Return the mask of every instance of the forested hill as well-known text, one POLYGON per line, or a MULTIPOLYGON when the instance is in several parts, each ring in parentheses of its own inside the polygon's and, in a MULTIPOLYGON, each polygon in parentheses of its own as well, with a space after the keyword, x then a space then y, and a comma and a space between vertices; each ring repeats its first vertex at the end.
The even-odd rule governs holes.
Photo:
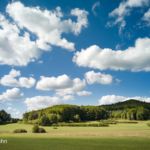
POLYGON ((48 125, 53 123, 62 122, 70 122, 89 121, 107 119, 120 119, 139 120, 146 120, 150 119, 150 103, 142 102, 134 99, 123 102, 120 102, 115 104, 98 106, 81 106, 65 104, 66 105, 57 105, 43 109, 35 111, 28 112, 23 115, 23 120, 28 123, 37 122, 42 125, 48 125))
POLYGON ((108 105, 104 105, 100 106, 103 107, 109 110, 121 110, 129 108, 142 107, 143 107, 150 110, 150 103, 144 102, 137 100, 131 99, 123 102, 119 102, 114 104, 108 105))

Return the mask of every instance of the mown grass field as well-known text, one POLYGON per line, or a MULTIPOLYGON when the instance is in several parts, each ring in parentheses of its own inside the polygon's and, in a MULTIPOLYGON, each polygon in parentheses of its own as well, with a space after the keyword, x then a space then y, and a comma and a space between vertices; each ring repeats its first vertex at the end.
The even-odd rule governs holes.
POLYGON ((43 134, 35 134, 31 133, 32 125, 21 124, 17 124, 1 125, 0 128, 0 139, 7 139, 9 143, 5 144, 0 144, 0 150, 81 150, 118 150, 149 150, 150 148, 150 127, 147 126, 147 122, 146 121, 142 121, 137 124, 128 123, 124 123, 113 125, 108 126, 110 127, 57 127, 59 128, 55 129, 52 127, 45 127, 47 133, 43 134), (16 128, 23 128, 25 129, 29 132, 25 134, 16 134, 12 133, 14 129, 18 129, 16 128))

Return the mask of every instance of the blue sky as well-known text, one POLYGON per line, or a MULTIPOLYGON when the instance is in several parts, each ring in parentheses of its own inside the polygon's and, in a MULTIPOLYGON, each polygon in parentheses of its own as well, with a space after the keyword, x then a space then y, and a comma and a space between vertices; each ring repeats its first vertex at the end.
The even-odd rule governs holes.
POLYGON ((20 117, 23 112, 34 109, 38 109, 52 105, 64 103, 84 105, 89 105, 108 104, 129 99, 130 98, 136 98, 140 100, 150 102, 150 89, 149 85, 150 79, 149 77, 150 73, 150 0, 132 0, 116 1, 104 0, 96 1, 92 0, 82 1, 78 0, 74 1, 70 0, 47 0, 43 1, 37 0, 24 0, 16 1, 0 0, 0 90, 0 109, 4 109, 13 115, 13 117, 20 117))

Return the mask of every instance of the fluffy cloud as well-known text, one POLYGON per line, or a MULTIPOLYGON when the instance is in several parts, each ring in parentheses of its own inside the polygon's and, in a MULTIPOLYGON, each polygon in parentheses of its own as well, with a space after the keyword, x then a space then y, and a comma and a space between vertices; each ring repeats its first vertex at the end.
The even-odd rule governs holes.
POLYGON ((66 39, 62 37, 62 34, 65 33, 71 32, 75 34, 79 34, 81 32, 82 28, 87 27, 87 22, 88 24, 87 18, 87 14, 88 14, 85 10, 81 10, 77 8, 71 10, 71 15, 77 17, 77 22, 74 22, 70 19, 63 19, 64 16, 62 12, 60 7, 58 7, 54 10, 52 11, 40 9, 39 7, 28 7, 24 6, 21 2, 13 2, 15 3, 10 3, 7 7, 7 11, 12 18, 14 19, 21 28, 25 28, 27 29, 36 35, 37 35, 38 38, 36 42, 39 48, 44 49, 49 49, 50 45, 53 45, 61 47, 67 49, 71 51, 75 50, 74 43, 70 42, 66 39))
POLYGON ((20 89, 16 88, 11 88, 13 89, 9 89, 5 91, 7 92, 3 92, 0 96, 0 101, 4 101, 15 100, 22 97, 23 95, 23 93, 21 93, 20 89))
POLYGON ((57 77, 47 77, 41 76, 41 78, 37 83, 36 88, 40 90, 54 90, 68 88, 73 85, 73 83, 71 79, 66 75, 65 74, 57 77))
POLYGON ((25 104, 26 104, 28 109, 30 110, 34 110, 43 108, 54 105, 58 104, 62 104, 66 102, 68 100, 73 100, 75 95, 78 94, 79 91, 83 90, 86 85, 85 81, 78 78, 72 79, 70 79, 70 77, 64 74, 65 75, 63 75, 56 77, 46 77, 42 76, 40 80, 37 82, 36 89, 41 90, 48 91, 46 90, 52 91, 54 92, 54 96, 39 96, 28 98, 25 100, 25 104))
POLYGON ((143 20, 146 21, 149 26, 150 26, 150 8, 144 15, 143 20))
POLYGON ((20 71, 18 71, 14 69, 12 69, 9 73, 8 75, 4 75, 0 80, 0 84, 4 86, 15 87, 21 87, 30 88, 34 86, 36 81, 34 78, 30 77, 28 78, 24 77, 20 77, 21 75, 20 71))
POLYGON ((86 67, 103 70, 107 69, 116 70, 122 70, 141 71, 150 71, 150 38, 140 38, 136 40, 135 45, 134 47, 128 47, 127 49, 123 50, 114 50, 107 48, 105 48, 103 49, 96 45, 91 46, 86 49, 82 49, 80 52, 76 52, 73 58, 73 62, 74 62, 79 66, 86 67))
POLYGON ((150 102, 150 98, 148 97, 141 97, 137 96, 133 97, 129 97, 114 95, 105 95, 107 96, 102 96, 98 102, 99 102, 99 105, 106 105, 116 103, 125 101, 130 99, 134 99, 146 102, 150 102))
POLYGON ((115 21, 113 23, 114 25, 119 24, 120 28, 120 33, 122 30, 126 25, 126 21, 124 20, 125 16, 131 15, 130 14, 131 10, 134 8, 146 6, 148 6, 149 2, 149 0, 128 0, 124 1, 120 3, 118 8, 116 8, 108 15, 111 17, 115 18, 115 21))
POLYGON ((86 81, 83 79, 82 81, 80 78, 76 78, 72 79, 68 76, 66 74, 55 77, 46 77, 42 76, 40 80, 37 82, 36 89, 41 90, 48 91, 52 91, 54 92, 56 97, 58 97, 63 100, 73 100, 75 95, 82 96, 87 96, 91 95, 91 92, 85 91, 84 90, 85 86, 86 88, 86 81))
POLYGON ((34 86, 36 81, 34 78, 30 77, 28 78, 24 77, 20 77, 19 79, 19 83, 20 87, 30 88, 34 86))
POLYGON ((52 76, 53 77, 47 77, 41 76, 41 79, 37 82, 36 89, 43 90, 48 90, 59 91, 64 90, 77 91, 83 89, 86 85, 85 81, 78 78, 72 79, 68 76, 65 74, 63 75, 61 75, 56 77, 52 76))
POLYGON ((86 83, 85 80, 82 80, 78 78, 76 78, 72 80, 72 86, 71 86, 67 88, 60 89, 56 90, 56 95, 60 96, 71 95, 75 95, 79 92, 84 90, 83 89, 86 87, 86 83))
POLYGON ((64 103, 64 101, 57 97, 43 96, 34 96, 36 97, 26 98, 25 103, 27 106, 28 110, 35 110, 45 108, 49 106, 60 104, 64 103))
POLYGON ((103 84, 111 84, 113 81, 113 77, 111 75, 102 73, 100 72, 88 71, 90 72, 86 72, 85 74, 85 78, 88 84, 96 84, 94 83, 103 84))
POLYGON ((13 2, 8 5, 6 9, 8 17, 6 17, 0 13, 0 64, 3 64, 17 66, 25 66, 32 62, 36 61, 41 55, 45 51, 50 51, 52 46, 58 46, 69 50, 70 51, 75 51, 75 45, 73 42, 69 42, 66 38, 63 37, 64 34, 72 33, 76 35, 80 33, 83 28, 87 27, 88 23, 87 17, 88 13, 87 11, 76 8, 71 10, 70 15, 76 17, 78 21, 72 21, 72 18, 64 19, 64 15, 59 7, 52 11, 41 9, 38 7, 28 7, 24 6, 21 2, 13 2), (36 38, 30 38, 34 36, 36 38))
POLYGON ((76 93, 78 94, 76 95, 81 96, 89 96, 93 93, 92 92, 86 91, 81 91, 76 93))
MULTIPOLYGON (((37 96, 29 98, 26 98, 25 101, 26 106, 27 104, 27 109, 30 110, 36 110, 44 108, 55 105, 62 104, 66 103, 66 101, 71 100, 75 99, 74 98, 74 91, 71 89, 62 89, 54 96, 37 96)), ((75 93, 79 96, 87 96, 91 95, 91 92, 85 91, 82 91, 75 93)))
POLYGON ((26 32, 25 34, 21 35, 19 34, 21 33, 20 30, 17 25, 10 23, 4 16, 0 14, 0 64, 14 65, 19 66, 24 66, 31 62, 35 61, 40 56, 41 52, 40 50, 37 46, 36 42, 30 40, 30 35, 26 32))
POLYGON ((68 23, 70 27, 68 28, 71 28, 72 32, 76 34, 77 35, 80 33, 83 27, 87 27, 88 23, 88 19, 87 18, 88 12, 84 10, 78 9, 80 8, 76 8, 71 10, 71 14, 72 16, 76 16, 77 18, 77 22, 72 22, 71 20, 71 23, 69 19, 67 22, 67 25, 68 23))

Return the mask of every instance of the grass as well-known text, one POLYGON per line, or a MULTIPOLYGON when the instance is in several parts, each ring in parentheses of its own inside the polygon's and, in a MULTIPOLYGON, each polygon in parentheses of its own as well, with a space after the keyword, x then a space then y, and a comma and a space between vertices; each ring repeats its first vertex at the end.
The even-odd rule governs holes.
POLYGON ((32 127, 34 125, 20 124, 15 124, 1 125, 0 128, 0 139, 7 139, 9 143, 5 144, 0 144, 0 150, 27 150, 25 149, 32 150, 50 150, 48 149, 55 150, 81 150, 79 149, 86 150, 122 150, 140 150, 144 149, 145 150, 149 150, 150 148, 150 127, 146 126, 148 122, 144 121, 141 121, 136 124, 129 123, 122 123, 114 125, 110 125, 109 127, 57 127, 57 129, 54 129, 54 127, 44 127, 48 133, 42 134, 31 133, 32 127), (25 134, 16 134, 12 131, 18 128, 22 128, 25 129, 29 132, 25 134))
POLYGON ((47 139, 39 138, 8 138, 8 144, 2 144, 0 145, 0 149, 5 150, 111 150, 143 150, 149 150, 150 146, 150 144, 149 139, 141 138, 98 138, 94 139, 72 138, 45 138, 47 139))

